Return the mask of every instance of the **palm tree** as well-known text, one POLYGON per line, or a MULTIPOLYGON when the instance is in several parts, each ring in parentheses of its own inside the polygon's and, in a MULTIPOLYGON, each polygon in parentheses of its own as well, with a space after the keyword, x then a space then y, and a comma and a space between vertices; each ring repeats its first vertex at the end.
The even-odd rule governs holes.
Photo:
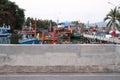
POLYGON ((111 27, 109 28, 116 30, 120 24, 120 13, 118 9, 117 8, 116 6, 113 10, 112 8, 111 10, 106 16, 104 19, 104 21, 108 21, 107 26, 107 27, 111 27))

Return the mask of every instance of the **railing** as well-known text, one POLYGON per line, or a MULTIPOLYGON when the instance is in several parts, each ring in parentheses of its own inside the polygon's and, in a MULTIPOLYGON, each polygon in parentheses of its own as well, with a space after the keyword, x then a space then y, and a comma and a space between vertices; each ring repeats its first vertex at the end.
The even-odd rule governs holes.
POLYGON ((106 36, 99 36, 86 34, 83 34, 83 36, 87 38, 90 38, 94 39, 95 38, 99 40, 111 42, 115 43, 120 44, 120 39, 116 37, 106 38, 104 37, 106 36))

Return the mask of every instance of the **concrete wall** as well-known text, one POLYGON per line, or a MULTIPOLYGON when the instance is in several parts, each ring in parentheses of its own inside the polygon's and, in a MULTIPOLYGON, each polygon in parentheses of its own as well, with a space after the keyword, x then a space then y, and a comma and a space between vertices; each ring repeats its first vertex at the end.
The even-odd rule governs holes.
MULTIPOLYGON (((109 44, 109 45, 98 44, 92 45, 82 44, 67 44, 49 45, 14 45, 9 44, 11 45, 0 45, 0 66, 6 66, 4 65, 15 66, 34 66, 32 67, 39 66, 73 66, 78 69, 78 66, 104 66, 104 68, 108 68, 108 67, 116 69, 115 68, 115 67, 119 68, 120 64, 120 46, 118 45, 113 45, 109 44)), ((78 71, 75 68, 73 71, 75 70, 78 71)), ((73 68, 74 67, 70 68, 73 69, 73 68)))

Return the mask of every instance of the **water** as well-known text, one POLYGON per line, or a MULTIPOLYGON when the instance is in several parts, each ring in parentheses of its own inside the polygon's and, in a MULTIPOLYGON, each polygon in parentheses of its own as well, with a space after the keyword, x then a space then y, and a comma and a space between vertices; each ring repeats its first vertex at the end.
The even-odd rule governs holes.
MULTIPOLYGON (((20 44, 18 42, 19 36, 17 35, 12 35, 8 37, 0 37, 0 44, 20 44)), ((81 44, 85 43, 84 39, 78 38, 74 38, 70 40, 70 43, 75 44, 81 44)), ((60 40, 64 43, 61 44, 66 44, 63 42, 67 41, 62 39, 60 40)))
POLYGON ((0 37, 0 44, 18 44, 18 36, 16 35, 12 35, 10 36, 4 37, 0 37))
POLYGON ((10 41, 11 43, 10 37, 0 37, 0 44, 10 44, 10 41))
MULTIPOLYGON (((0 44, 19 44, 18 41, 19 36, 15 35, 13 35, 9 37, 0 37, 0 44)), ((71 38, 71 42, 74 44, 80 44, 82 42, 80 40, 72 39, 71 38)))

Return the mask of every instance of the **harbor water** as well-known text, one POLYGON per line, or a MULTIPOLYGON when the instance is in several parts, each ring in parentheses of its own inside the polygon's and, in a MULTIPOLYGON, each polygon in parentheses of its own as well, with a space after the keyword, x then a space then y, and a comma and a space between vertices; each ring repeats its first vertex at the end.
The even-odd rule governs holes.
MULTIPOLYGON (((5 37, 0 37, 0 44, 20 44, 18 42, 19 36, 17 35, 13 35, 5 37)), ((72 39, 69 41, 73 44, 81 44, 81 40, 79 39, 72 39)), ((62 39, 63 42, 65 42, 66 41, 62 39)), ((66 43, 64 43, 64 44, 65 44, 66 43)))
POLYGON ((0 37, 0 44, 18 44, 18 36, 16 35, 12 35, 10 36, 4 37, 0 37))
MULTIPOLYGON (((101 43, 104 44, 102 43, 107 44, 105 42, 101 41, 97 42, 99 41, 94 39, 91 39, 87 38, 89 39, 82 37, 84 38, 81 37, 79 38, 71 38, 69 43, 66 43, 66 40, 62 39, 59 40, 62 42, 57 44, 82 44, 93 43, 91 42, 96 43, 101 43)), ((19 35, 12 35, 10 36, 4 37, 0 37, 0 44, 20 44, 18 43, 19 35)))

